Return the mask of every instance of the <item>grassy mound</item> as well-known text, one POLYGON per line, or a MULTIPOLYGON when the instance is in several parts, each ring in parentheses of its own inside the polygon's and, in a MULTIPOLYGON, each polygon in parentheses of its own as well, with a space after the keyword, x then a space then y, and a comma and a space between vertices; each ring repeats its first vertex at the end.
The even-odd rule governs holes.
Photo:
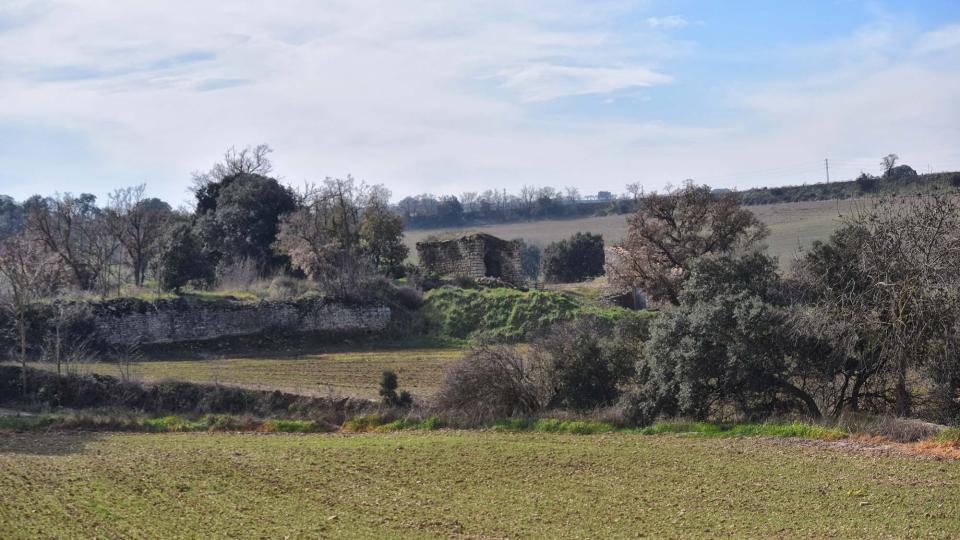
POLYGON ((621 308, 606 308, 582 305, 574 299, 563 294, 547 291, 521 291, 504 288, 475 290, 471 289, 443 288, 433 290, 426 294, 424 309, 432 332, 447 337, 473 341, 484 339, 492 339, 502 341, 516 341, 558 322, 570 320, 582 315, 589 314, 611 321, 630 316, 649 316, 648 312, 634 312, 621 308))

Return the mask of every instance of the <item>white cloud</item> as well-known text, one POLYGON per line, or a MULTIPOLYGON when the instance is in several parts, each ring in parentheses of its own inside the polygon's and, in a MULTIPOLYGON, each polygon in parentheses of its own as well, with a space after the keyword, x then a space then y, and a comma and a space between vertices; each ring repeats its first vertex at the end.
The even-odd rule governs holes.
POLYGON ((915 48, 918 53, 926 53, 952 51, 956 52, 960 51, 960 24, 950 24, 936 30, 923 34, 917 42, 915 48))
POLYGON ((525 101, 543 101, 568 96, 611 93, 620 90, 668 83, 672 81, 672 77, 641 67, 586 67, 551 65, 531 65, 503 74, 505 88, 519 90, 525 101))
POLYGON ((679 28, 687 26, 689 22, 685 17, 678 15, 669 15, 671 16, 657 17, 650 17, 646 19, 646 24, 652 28, 661 29, 670 29, 679 28))
MULTIPOLYGON (((960 74, 948 27, 901 40, 915 52, 901 54, 877 33, 856 32, 817 53, 844 59, 815 74, 800 73, 788 80, 739 83, 735 72, 720 80, 672 70, 671 60, 695 50, 655 29, 629 35, 613 30, 629 8, 620 2, 586 3, 548 1, 467 3, 374 1, 247 3, 237 1, 123 4, 105 0, 22 3, 18 24, 0 27, 0 139, 6 124, 35 126, 68 141, 79 140, 92 165, 49 153, 23 165, 15 178, 0 168, 0 192, 23 197, 35 192, 88 190, 103 193, 118 185, 147 181, 152 192, 175 202, 184 199, 190 171, 207 167, 230 145, 271 143, 278 172, 290 183, 349 173, 368 181, 385 183, 399 196, 420 192, 451 193, 497 187, 511 189, 524 183, 579 186, 583 192, 618 188, 634 180, 654 189, 692 177, 730 186, 806 181, 824 156, 865 164, 891 151, 922 167, 920 160, 960 167, 960 155, 950 164, 958 134, 960 74), (711 87, 704 110, 738 110, 721 124, 704 120, 668 121, 655 87, 668 84, 688 93, 691 86, 711 87), (576 95, 602 105, 581 111, 557 99, 576 95), (651 85, 650 96, 603 102, 651 85), (777 177, 741 173, 778 168, 777 177), (783 163, 802 163, 805 168, 784 171, 783 163), (552 106, 563 113, 543 113, 552 106)), ((18 160, 0 146, 0 158, 6 165, 18 160)), ((858 172, 837 164, 836 178, 858 172)), ((780 57, 789 64, 799 55, 780 57)))
MULTIPOLYGON (((478 5, 419 2, 301 2, 269 4, 227 1, 192 3, 179 9, 163 4, 118 5, 104 0, 54 2, 42 18, 0 33, 0 123, 28 123, 83 136, 116 176, 146 181, 169 197, 181 197, 189 171, 209 165, 225 147, 267 141, 276 148, 277 169, 291 181, 351 173, 369 180, 386 182, 399 193, 436 189, 446 180, 508 182, 554 134, 525 111, 523 103, 578 95, 605 94, 628 88, 668 82, 670 78, 635 60, 645 51, 641 39, 625 44, 605 30, 608 23, 625 8, 618 2, 583 5, 549 2, 492 2, 478 5)), ((669 49, 665 41, 651 39, 651 57, 669 49)))

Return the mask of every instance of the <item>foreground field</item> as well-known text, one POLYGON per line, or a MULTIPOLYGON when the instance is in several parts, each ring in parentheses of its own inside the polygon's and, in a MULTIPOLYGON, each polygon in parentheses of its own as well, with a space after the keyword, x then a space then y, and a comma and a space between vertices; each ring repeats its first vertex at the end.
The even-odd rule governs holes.
MULTIPOLYGON (((175 361, 148 361, 131 364, 130 369, 133 379, 153 382, 168 379, 199 383, 216 383, 265 390, 278 390, 306 395, 344 395, 373 398, 377 396, 379 379, 383 370, 392 370, 397 373, 402 388, 416 395, 429 395, 440 382, 445 367, 462 356, 463 349, 443 348, 439 349, 408 349, 329 353, 278 358, 235 358, 175 361)), ((90 363, 82 367, 89 372, 119 376, 119 366, 109 363, 90 363)), ((48 369, 50 365, 37 365, 48 369)))
POLYGON ((329 537, 492 538, 515 537, 567 538, 654 537, 957 537, 960 530, 960 463, 877 457, 754 439, 700 439, 678 436, 501 434, 488 432, 421 432, 367 435, 258 435, 210 434, 126 435, 112 434, 20 434, 0 436, 0 538, 49 537, 329 537))
MULTIPOLYGON (((839 201, 818 201, 764 205, 748 207, 759 219, 770 227, 771 234, 768 240, 770 253, 779 257, 782 268, 787 268, 799 247, 808 247, 814 240, 827 238, 838 225, 838 213, 849 213, 855 206, 864 202, 856 200, 839 201)), ((623 238, 627 228, 625 215, 616 215, 568 220, 555 220, 501 224, 469 229, 482 231, 507 239, 522 238, 529 243, 544 246, 554 241, 568 237, 578 231, 586 231, 603 235, 606 243, 611 244, 623 238)), ((415 243, 433 235, 456 234, 467 231, 454 229, 414 230, 406 232, 405 241, 411 251, 411 257, 416 257, 415 243)))

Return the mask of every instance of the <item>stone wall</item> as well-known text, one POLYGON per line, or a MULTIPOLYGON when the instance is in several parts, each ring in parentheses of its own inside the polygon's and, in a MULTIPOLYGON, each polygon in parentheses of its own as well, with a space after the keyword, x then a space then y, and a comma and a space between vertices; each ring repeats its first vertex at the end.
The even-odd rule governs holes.
POLYGON ((520 261, 519 246, 514 242, 508 241, 486 234, 474 234, 451 240, 416 243, 421 266, 428 271, 445 276, 462 275, 474 278, 494 277, 516 285, 522 285, 524 281, 520 261))
POLYGON ((391 319, 391 308, 380 305, 356 305, 331 302, 320 299, 291 301, 265 301, 255 304, 247 304, 226 302, 188 303, 182 300, 163 300, 158 302, 124 301, 102 303, 94 309, 93 320, 98 340, 109 345, 159 344, 207 340, 225 337, 250 335, 269 330, 296 333, 324 332, 347 333, 380 331, 386 328, 391 319))

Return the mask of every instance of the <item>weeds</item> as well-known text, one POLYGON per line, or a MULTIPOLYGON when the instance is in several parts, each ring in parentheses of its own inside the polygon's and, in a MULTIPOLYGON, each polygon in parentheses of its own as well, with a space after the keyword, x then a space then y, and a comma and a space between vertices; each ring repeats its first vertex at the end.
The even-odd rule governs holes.
POLYGON ((440 429, 448 426, 440 417, 433 416, 429 417, 423 420, 417 420, 405 418, 390 420, 386 417, 375 415, 363 415, 348 419, 341 427, 341 431, 355 433, 384 432, 407 430, 433 430, 440 429))

